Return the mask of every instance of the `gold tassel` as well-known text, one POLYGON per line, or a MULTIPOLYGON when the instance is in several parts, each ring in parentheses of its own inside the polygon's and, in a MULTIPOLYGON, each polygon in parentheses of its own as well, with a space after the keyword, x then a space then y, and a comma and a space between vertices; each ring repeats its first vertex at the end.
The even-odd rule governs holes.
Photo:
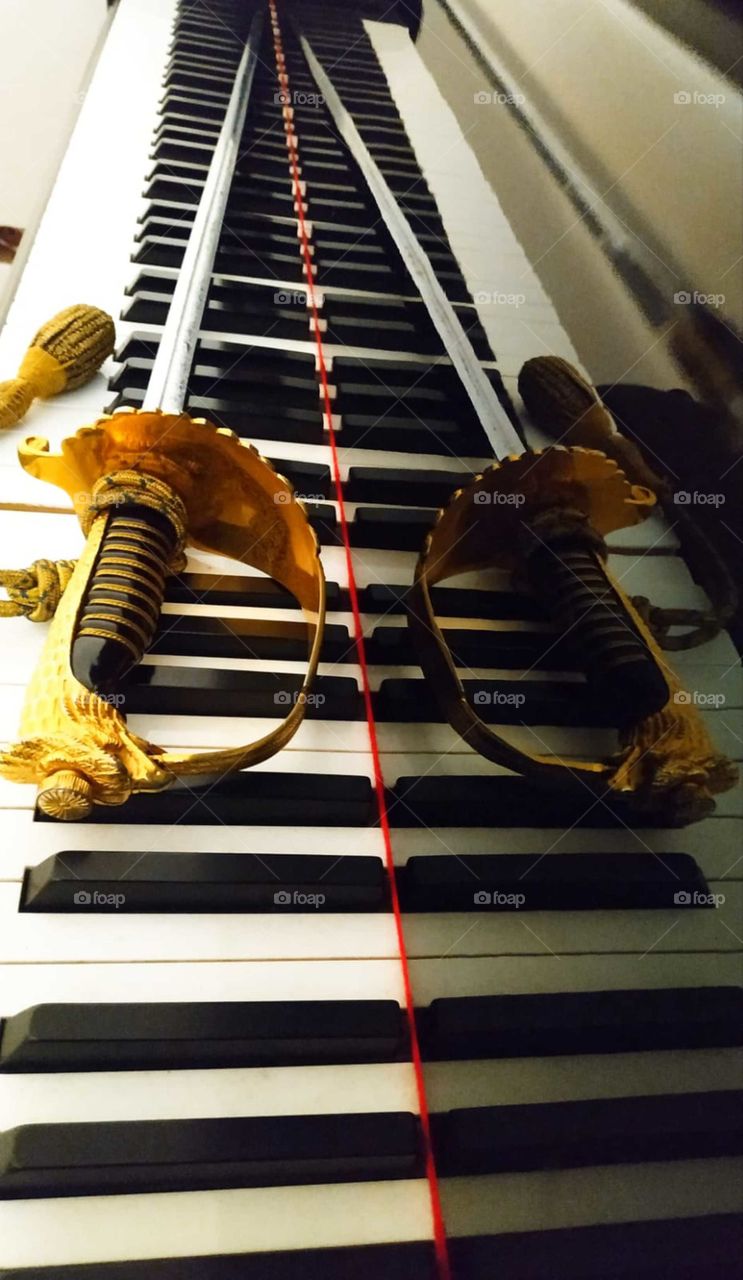
POLYGON ((72 390, 87 383, 114 349, 115 337, 114 322, 108 314, 98 308, 84 304, 76 304, 61 311, 39 329, 22 362, 16 378, 0 383, 0 428, 12 427, 24 416, 34 399, 51 397, 64 390, 72 390))
POLYGON ((646 462, 638 446, 619 432, 611 414, 602 402, 595 389, 569 362, 558 356, 533 357, 523 365, 519 375, 518 388, 528 412, 536 425, 558 443, 569 447, 576 446, 600 450, 616 461, 631 482, 649 488, 659 496, 663 496, 667 487, 664 481, 646 462))
POLYGON ((40 558, 27 570, 0 570, 0 587, 6 588, 8 600, 0 601, 0 618, 26 616, 31 622, 48 622, 54 615, 62 595, 71 578, 76 562, 69 560, 51 561, 40 558))

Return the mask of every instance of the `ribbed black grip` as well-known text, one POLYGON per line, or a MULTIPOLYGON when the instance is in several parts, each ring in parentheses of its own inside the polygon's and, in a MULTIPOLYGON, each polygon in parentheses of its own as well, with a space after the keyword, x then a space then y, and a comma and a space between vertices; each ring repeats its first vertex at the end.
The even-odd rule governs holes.
POLYGON ((542 601, 583 668, 596 694, 618 727, 635 722, 660 710, 669 698, 668 686, 653 656, 610 583, 600 558, 591 546, 573 542, 564 546, 557 540, 553 545, 540 545, 528 558, 530 584, 542 601))
POLYGON ((79 616, 71 651, 71 665, 74 676, 88 689, 99 694, 109 694, 117 689, 124 674, 138 663, 151 641, 159 620, 168 568, 176 542, 176 532, 168 518, 144 506, 131 504, 116 508, 110 516, 79 616))

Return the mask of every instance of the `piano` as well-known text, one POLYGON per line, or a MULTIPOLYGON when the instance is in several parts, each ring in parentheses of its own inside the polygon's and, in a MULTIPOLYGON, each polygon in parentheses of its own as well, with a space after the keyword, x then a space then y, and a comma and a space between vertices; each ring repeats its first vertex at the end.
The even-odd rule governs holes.
MULTIPOLYGON (((741 793, 719 796, 714 816, 688 829, 628 828, 591 795, 569 804, 475 755, 442 720, 416 663, 403 606, 421 538, 452 490, 493 459, 492 444, 468 404, 439 336, 309 70, 299 37, 307 37, 405 212, 510 419, 532 447, 543 442, 519 408, 515 379, 524 360, 547 350, 578 362, 570 341, 416 48, 414 5, 297 3, 270 6, 291 87, 292 125, 333 416, 323 410, 272 26, 267 22, 189 389, 188 408, 252 441, 295 485, 321 541, 329 610, 322 665, 306 720, 288 747, 261 766, 201 789, 192 785, 95 811, 89 822, 56 824, 36 813, 34 789, 0 781, 0 1276, 5 1280, 478 1280, 622 1280, 733 1275, 741 1246, 741 793), (488 291, 525 294, 517 319, 475 299, 488 291), (348 548, 333 473, 330 426, 335 434, 348 548), (375 748, 363 701, 368 680, 375 748)), ((16 445, 30 433, 57 442, 113 405, 140 403, 254 5, 234 0, 121 0, 0 340, 0 365, 12 370, 41 320, 74 301, 94 302, 118 318, 116 359, 84 388, 43 404, 0 440, 0 528, 7 567, 80 554, 82 536, 70 504, 20 471, 16 445)), ((231 745, 272 728, 301 683, 305 648, 302 616, 282 589, 241 565, 193 551, 183 574, 170 580, 156 641, 120 695, 133 730, 168 746, 197 750, 231 745)), ((611 752, 615 738, 547 620, 494 572, 436 588, 437 605, 468 688, 514 743, 569 759, 611 752)), ((626 590, 670 607, 705 604, 662 516, 611 536, 611 568, 626 590)), ((725 634, 672 658, 721 748, 739 760, 743 735, 737 651, 725 634)), ((23 696, 46 630, 15 618, 0 622, 3 744, 14 741, 23 696)))

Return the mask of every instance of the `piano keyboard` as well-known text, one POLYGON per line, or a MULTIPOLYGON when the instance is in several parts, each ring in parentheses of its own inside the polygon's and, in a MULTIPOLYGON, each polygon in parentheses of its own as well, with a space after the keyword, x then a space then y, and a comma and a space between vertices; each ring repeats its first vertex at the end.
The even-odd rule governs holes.
MULTIPOLYGON (((355 9, 310 3, 281 7, 278 18, 292 101, 282 101, 268 22, 189 389, 188 408, 249 438, 296 484, 321 542, 329 609, 322 665, 306 720, 286 750, 245 774, 134 800, 64 827, 41 819, 32 789, 0 781, 0 1277, 17 1280, 442 1280, 534 1280, 729 1275, 740 1243, 741 921, 740 792, 719 796, 715 815, 692 829, 629 829, 600 802, 553 797, 475 755, 442 720, 420 673, 404 621, 404 596, 424 532, 452 489, 490 459, 490 446, 356 166, 334 129, 301 53, 298 31, 307 36, 417 233, 494 389, 515 425, 515 377, 523 360, 546 349, 576 359, 563 329, 398 17, 372 2, 355 9), (380 803, 356 640, 352 587, 356 585, 382 780, 380 803), (508 325, 472 296, 518 282, 526 306, 508 325), (283 122, 290 104, 313 280, 310 290, 283 122), (321 394, 312 293, 327 371, 332 422, 321 394), (335 434, 353 581, 333 471, 330 427, 335 434), (426 1166, 422 1102, 429 1113, 434 1170, 426 1166), (399 898, 412 1019, 394 909, 399 898), (380 806, 389 818, 392 867, 379 823, 380 806)), ((18 441, 32 432, 56 443, 111 405, 140 404, 251 13, 231 0, 121 0, 0 344, 2 367, 13 367, 41 318, 83 297, 121 316, 116 364, 81 390, 36 407, 25 425, 0 440, 0 536, 12 566, 78 554, 83 540, 67 500, 24 475, 14 459, 18 441), (137 68, 137 92, 123 92, 123 68, 137 68)), ((244 566, 192 551, 184 574, 171 580, 153 648, 121 689, 120 704, 134 731, 174 749, 227 747, 275 726, 302 682, 306 628, 292 597, 244 566)), ((521 747, 573 757, 611 752, 616 738, 549 620, 494 574, 468 576, 433 593, 461 674, 481 713, 521 747)), ((698 607, 706 598, 681 559, 673 530, 658 517, 612 536, 610 567, 625 589, 665 606, 698 607)), ((738 657, 728 636, 672 657, 721 748, 739 760, 743 735, 738 657)), ((44 628, 3 619, 2 743, 14 740, 24 691, 44 643, 44 628)))

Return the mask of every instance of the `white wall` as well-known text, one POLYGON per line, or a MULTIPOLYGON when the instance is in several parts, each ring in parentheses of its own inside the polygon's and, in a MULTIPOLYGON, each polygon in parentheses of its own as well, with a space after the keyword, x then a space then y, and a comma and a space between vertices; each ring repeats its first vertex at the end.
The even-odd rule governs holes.
MULTIPOLYGON (((26 230, 15 264, 0 264, 0 321, 6 310, 10 293, 29 248, 80 105, 80 96, 87 78, 87 69, 106 25, 109 11, 105 0, 0 0, 0 46, 2 50, 2 70, 0 76, 0 225, 16 226, 26 230)), ((137 91, 131 85, 125 91, 137 91)))

